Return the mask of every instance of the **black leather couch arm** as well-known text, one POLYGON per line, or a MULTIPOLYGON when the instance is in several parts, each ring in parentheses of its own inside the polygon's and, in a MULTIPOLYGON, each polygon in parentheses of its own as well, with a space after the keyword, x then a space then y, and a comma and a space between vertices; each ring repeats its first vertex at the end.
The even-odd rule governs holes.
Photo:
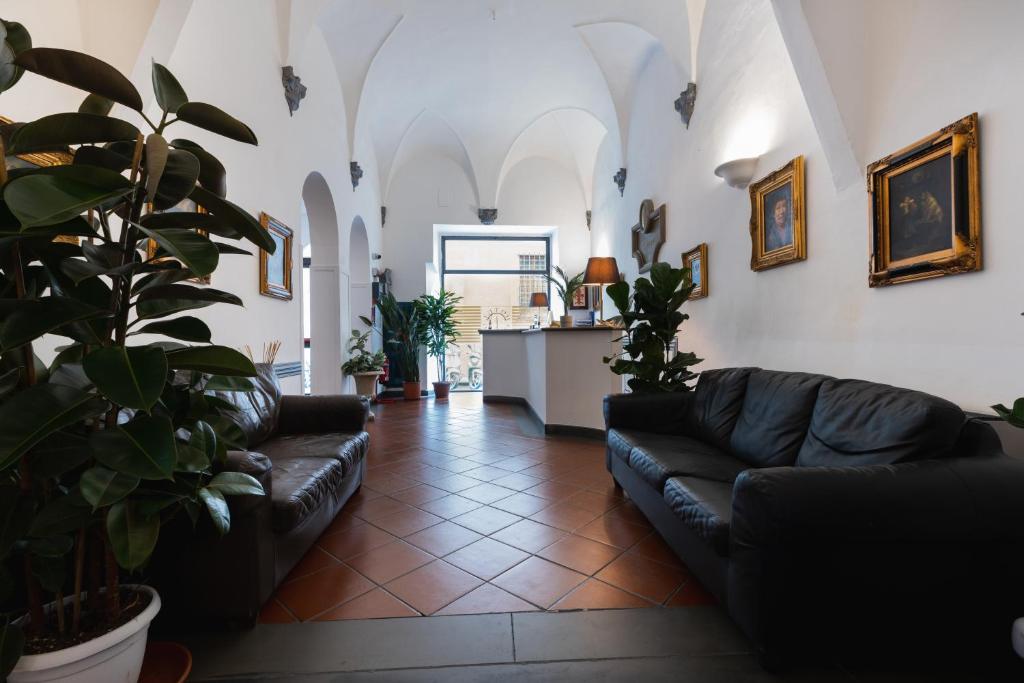
POLYGON ((359 432, 364 430, 369 412, 369 406, 363 399, 354 395, 336 395, 314 396, 284 395, 282 399, 278 425, 278 434, 289 434, 343 432, 359 432))
POLYGON ((1024 553, 1024 461, 999 455, 919 461, 907 464, 843 468, 787 467, 745 470, 735 482, 730 530, 729 611, 764 656, 798 651, 818 636, 841 643, 842 633, 815 634, 814 625, 838 614, 852 615, 842 623, 852 633, 877 635, 880 643, 895 642, 908 647, 908 637, 931 639, 930 648, 955 621, 974 624, 975 630, 988 636, 1009 630, 1014 614, 1024 613, 1024 592, 1012 567, 1021 567, 1024 553), (933 626, 926 632, 901 626, 895 615, 904 613, 933 626), (868 622, 854 616, 866 614, 874 615, 868 622))
POLYGON ((630 429, 648 432, 671 434, 683 433, 693 401, 693 392, 684 392, 653 394, 612 394, 604 397, 604 416, 606 429, 630 429))

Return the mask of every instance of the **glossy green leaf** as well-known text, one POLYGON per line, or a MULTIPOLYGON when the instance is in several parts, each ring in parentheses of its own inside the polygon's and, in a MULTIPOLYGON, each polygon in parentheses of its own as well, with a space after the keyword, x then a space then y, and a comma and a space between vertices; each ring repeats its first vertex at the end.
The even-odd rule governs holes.
POLYGON ((63 534, 40 538, 33 538, 28 541, 27 548, 30 553, 43 557, 54 558, 59 558, 64 556, 72 550, 74 543, 73 538, 69 535, 63 534))
POLYGON ((0 627, 0 680, 6 680, 8 676, 13 670, 24 651, 25 639, 21 628, 13 623, 8 623, 0 627))
POLYGON ((183 316, 171 320, 148 323, 132 334, 158 334, 184 341, 203 343, 211 342, 211 332, 207 324, 200 319, 190 316, 183 316))
POLYGON ((216 448, 217 436, 212 426, 204 421, 201 420, 196 422, 192 430, 189 441, 189 446, 194 449, 203 453, 208 460, 212 462, 216 456, 216 448))
POLYGON ((219 376, 211 376, 207 382, 204 389, 208 391, 247 392, 255 391, 255 387, 251 380, 245 377, 219 376))
POLYGON ((31 470, 33 475, 43 479, 57 477, 82 465, 92 456, 88 441, 85 435, 67 430, 63 430, 52 434, 38 443, 29 453, 28 457, 31 470))
POLYGON ((17 387, 21 375, 20 368, 13 368, 0 374, 0 399, 2 399, 17 387))
POLYGON ((52 225, 73 219, 87 210, 105 202, 125 196, 131 191, 130 182, 116 172, 97 167, 69 165, 48 167, 10 181, 4 188, 3 197, 8 207, 25 228, 52 225))
POLYGON ((15 85, 23 74, 23 69, 15 65, 14 61, 17 55, 31 47, 31 36, 21 23, 0 20, 0 92, 6 91, 15 85))
POLYGON ((103 97, 126 106, 136 111, 142 111, 142 98, 129 80, 112 66, 100 60, 85 54, 68 50, 52 48, 33 48, 20 53, 14 63, 27 70, 57 81, 103 97))
POLYGON ((122 473, 103 467, 98 466, 89 469, 82 473, 80 480, 80 487, 84 498, 93 506, 93 510, 111 505, 123 499, 138 487, 141 481, 139 477, 122 473))
POLYGON ((202 451, 195 448, 190 445, 178 443, 177 454, 178 458, 176 464, 175 471, 180 472, 202 472, 209 468, 212 460, 202 451))
POLYGON ((104 168, 115 172, 119 174, 131 166, 131 158, 106 147, 86 145, 75 149, 73 164, 78 165, 86 165, 104 168))
POLYGON ((92 513, 89 507, 80 505, 75 497, 67 495, 52 500, 37 513, 28 532, 35 537, 43 538, 60 534, 67 534, 78 530, 90 522, 92 513))
POLYGON ((214 242, 216 247, 221 254, 244 255, 251 256, 252 254, 250 251, 228 244, 220 242, 214 242))
POLYGON ((186 311, 207 307, 217 303, 213 300, 187 299, 156 299, 139 302, 136 310, 139 320, 147 320, 160 318, 186 311))
POLYGON ((160 526, 159 515, 143 515, 132 501, 122 501, 112 506, 107 515, 106 529, 115 558, 121 567, 128 570, 138 569, 149 559, 157 542, 160 526))
POLYGON ((222 163, 210 153, 194 142, 184 139, 175 139, 170 142, 171 147, 185 150, 193 154, 198 160, 200 164, 199 184, 206 189, 222 198, 226 196, 226 171, 222 163))
POLYGON ((152 213, 142 217, 140 224, 152 230, 175 229, 201 229, 211 233, 231 237, 238 237, 237 233, 233 230, 225 220, 208 213, 187 212, 173 211, 175 212, 152 213))
POLYGON ((134 141, 139 133, 138 129, 131 124, 122 120, 102 115, 87 113, 57 113, 22 125, 13 136, 8 151, 14 154, 59 150, 72 145, 103 143, 115 141, 134 141))
POLYGON ((228 471, 219 473, 213 477, 208 486, 219 491, 226 496, 231 495, 264 495, 264 490, 260 483, 253 477, 245 473, 228 471))
POLYGON ((208 301, 212 303, 225 303, 242 306, 242 300, 235 295, 221 290, 208 287, 197 287, 181 284, 170 284, 148 288, 139 294, 138 300, 140 303, 164 299, 174 300, 181 299, 199 301, 208 301))
POLYGON ((109 312, 93 307, 85 303, 66 297, 45 297, 35 300, 24 300, 20 302, 17 309, 7 315, 5 320, 0 327, 0 349, 8 350, 25 344, 74 322, 110 317, 109 312))
POLYGON ((56 431, 102 412, 107 403, 90 394, 70 387, 52 384, 37 384, 16 394, 0 405, 0 470, 6 469, 31 447, 56 431))
POLYGON ((205 505, 218 532, 222 535, 227 534, 230 530, 230 514, 227 503, 223 495, 219 490, 210 488, 202 488, 199 492, 200 499, 205 505))
POLYGON ((170 479, 176 459, 173 425, 168 418, 160 416, 141 416, 124 425, 95 432, 90 436, 90 445, 94 456, 99 462, 116 471, 149 480, 170 479))
POLYGON ((114 403, 121 406, 149 411, 159 399, 166 381, 168 367, 164 350, 154 346, 130 347, 110 346, 94 349, 83 359, 83 368, 86 374, 100 392, 114 403))
POLYGON ((154 61, 152 65, 152 81, 155 97, 160 107, 165 111, 172 114, 176 113, 181 106, 188 102, 187 95, 178 81, 168 69, 154 61))
POLYGON ((258 144, 257 139, 252 130, 245 124, 212 105, 200 102, 189 102, 180 106, 176 111, 178 119, 222 136, 242 142, 254 145, 258 144))
POLYGON ((168 364, 173 369, 200 371, 206 373, 230 376, 253 377, 257 375, 255 367, 248 357, 234 349, 222 346, 210 345, 212 346, 193 347, 172 351, 167 354, 168 364))
POLYGON ((244 431, 232 420, 223 416, 208 419, 216 434, 219 454, 222 450, 245 450, 247 447, 247 438, 244 431))
POLYGON ((272 254, 276 248, 276 244, 266 229, 262 227, 256 219, 236 205, 197 185, 189 196, 199 205, 204 207, 214 215, 225 220, 240 236, 272 254))
POLYGON ((6 486, 0 489, 0 558, 5 558, 13 546, 27 534, 33 520, 35 502, 33 498, 21 495, 13 486, 6 486))
POLYGON ((109 114, 115 102, 101 96, 90 92, 80 105, 78 110, 80 113, 95 114, 105 116, 109 114))
POLYGON ((177 259, 197 276, 205 276, 213 273, 219 262, 219 251, 210 239, 190 229, 178 228, 171 228, 163 230, 150 230, 139 224, 139 229, 173 257, 177 259))
POLYGON ((154 208, 158 211, 164 211, 175 206, 185 199, 189 197, 198 180, 200 168, 198 159, 189 152, 175 149, 168 152, 167 164, 155 193, 154 208))
POLYGON ((151 133, 146 137, 145 146, 145 162, 147 174, 146 185, 147 200, 154 203, 159 184, 168 160, 169 147, 163 136, 156 133, 151 133))

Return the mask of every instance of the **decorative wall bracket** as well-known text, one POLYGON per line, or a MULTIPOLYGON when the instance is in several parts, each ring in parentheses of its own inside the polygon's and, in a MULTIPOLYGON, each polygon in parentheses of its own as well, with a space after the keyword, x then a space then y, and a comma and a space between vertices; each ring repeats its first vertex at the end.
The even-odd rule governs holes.
POLYGON ((619 190, 620 196, 624 196, 624 189, 626 181, 627 175, 627 169, 623 167, 619 169, 617 173, 612 177, 617 186, 619 190))
POLYGON ((657 259, 660 248, 665 241, 666 229, 666 205, 662 205, 655 211, 653 200, 645 199, 641 204, 639 214, 639 222, 631 228, 632 247, 633 255, 638 265, 639 273, 648 272, 657 259))
POLYGON ((497 218, 498 210, 494 208, 489 209, 481 208, 478 211, 478 217, 482 225, 493 225, 497 218))
POLYGON ((586 223, 589 231, 590 228, 591 230, 592 218, 592 211, 588 209, 586 212, 586 223))
POLYGON ((359 182, 363 175, 363 171, 356 160, 355 161, 350 162, 350 172, 353 191, 357 188, 359 182))
POLYGON ((381 222, 382 229, 386 223, 387 207, 382 205, 380 208, 381 222))
POLYGON ((683 124, 688 128, 694 110, 697 93, 697 85, 693 82, 689 82, 685 90, 681 92, 680 97, 674 101, 674 109, 679 113, 683 124))
POLYGON ((306 86, 302 85, 301 80, 295 73, 292 66, 284 66, 282 69, 282 84, 284 88, 286 101, 288 105, 290 117, 299 108, 300 102, 306 95, 307 91, 306 86))

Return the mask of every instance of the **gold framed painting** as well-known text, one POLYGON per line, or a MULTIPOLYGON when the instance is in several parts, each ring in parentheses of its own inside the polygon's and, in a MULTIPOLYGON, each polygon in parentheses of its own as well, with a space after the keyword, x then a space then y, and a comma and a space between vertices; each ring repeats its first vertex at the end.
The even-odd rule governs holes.
POLYGON ((693 249, 682 254, 683 267, 690 270, 690 281, 694 286, 694 288, 687 300, 694 300, 707 297, 709 292, 707 249, 707 243, 702 243, 693 249))
POLYGON ((978 115, 974 113, 867 167, 871 217, 870 234, 869 287, 879 287, 981 270, 981 216, 978 115))
POLYGON ((750 186, 751 214, 750 229, 752 247, 751 270, 759 271, 799 261, 806 260, 806 228, 803 156, 798 156, 782 167, 750 186))
POLYGON ((260 224, 268 231, 276 246, 274 253, 270 254, 264 250, 260 249, 260 294, 266 296, 290 301, 293 297, 292 278, 292 250, 293 232, 289 227, 262 211, 260 217, 260 224))
MULTIPOLYGON (((172 207, 163 211, 162 213, 181 212, 206 214, 208 210, 198 205, 192 200, 187 198, 172 207)), ((146 250, 148 259, 158 262, 166 257, 157 258, 159 250, 159 245, 152 239, 147 239, 146 250)), ((191 277, 187 281, 193 283, 207 285, 211 284, 212 279, 211 275, 191 277)), ((199 228, 195 228, 194 231, 203 236, 208 236, 208 232, 199 228)), ((149 209, 152 210, 151 204, 149 209)))

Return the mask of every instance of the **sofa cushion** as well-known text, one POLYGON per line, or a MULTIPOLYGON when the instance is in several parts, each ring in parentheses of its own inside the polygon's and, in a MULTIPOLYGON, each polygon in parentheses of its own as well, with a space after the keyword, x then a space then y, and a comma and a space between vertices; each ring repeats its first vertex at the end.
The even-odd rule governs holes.
POLYGON ((922 459, 943 457, 950 454, 967 419, 959 407, 943 399, 921 392, 857 380, 828 379, 820 388, 807 435, 798 455, 796 466, 848 466, 898 463, 922 459))
POLYGON ((741 410, 730 439, 730 449, 733 455, 755 467, 789 466, 793 464, 804 441, 821 384, 828 378, 822 375, 802 373, 756 370, 749 375, 741 410))
POLYGON ((746 468, 746 464, 712 445, 690 437, 652 434, 640 434, 629 458, 629 465, 640 477, 661 493, 667 479, 674 476, 693 476, 730 483, 746 468))
POLYGON ((725 557, 729 555, 730 526, 732 503, 732 484, 693 477, 673 477, 667 480, 664 490, 664 499, 674 513, 679 519, 712 547, 718 555, 725 557))
POLYGON ((629 455, 645 436, 658 436, 650 433, 631 430, 623 430, 611 428, 607 432, 607 437, 606 441, 608 451, 620 459, 628 464, 629 460, 629 455))
POLYGON ((215 396, 234 405, 238 410, 228 416, 236 423, 246 435, 248 448, 255 449, 259 446, 276 431, 281 405, 281 389, 272 364, 261 363, 256 365, 257 377, 250 378, 255 388, 252 392, 214 392, 215 396))
POLYGON ((291 457, 274 460, 272 472, 272 528, 275 533, 287 533, 298 526, 329 500, 341 491, 344 478, 344 468, 341 460, 325 457, 291 457))
POLYGON ((368 448, 369 436, 365 431, 356 434, 338 433, 316 434, 303 434, 276 436, 265 442, 260 448, 260 452, 270 458, 276 468, 279 462, 294 458, 331 458, 341 463, 344 475, 348 476, 364 457, 368 448))
POLYGON ((729 440, 742 406, 748 378, 754 368, 730 368, 702 372, 695 391, 693 410, 690 416, 690 432, 708 442, 723 450, 729 449, 729 440))

